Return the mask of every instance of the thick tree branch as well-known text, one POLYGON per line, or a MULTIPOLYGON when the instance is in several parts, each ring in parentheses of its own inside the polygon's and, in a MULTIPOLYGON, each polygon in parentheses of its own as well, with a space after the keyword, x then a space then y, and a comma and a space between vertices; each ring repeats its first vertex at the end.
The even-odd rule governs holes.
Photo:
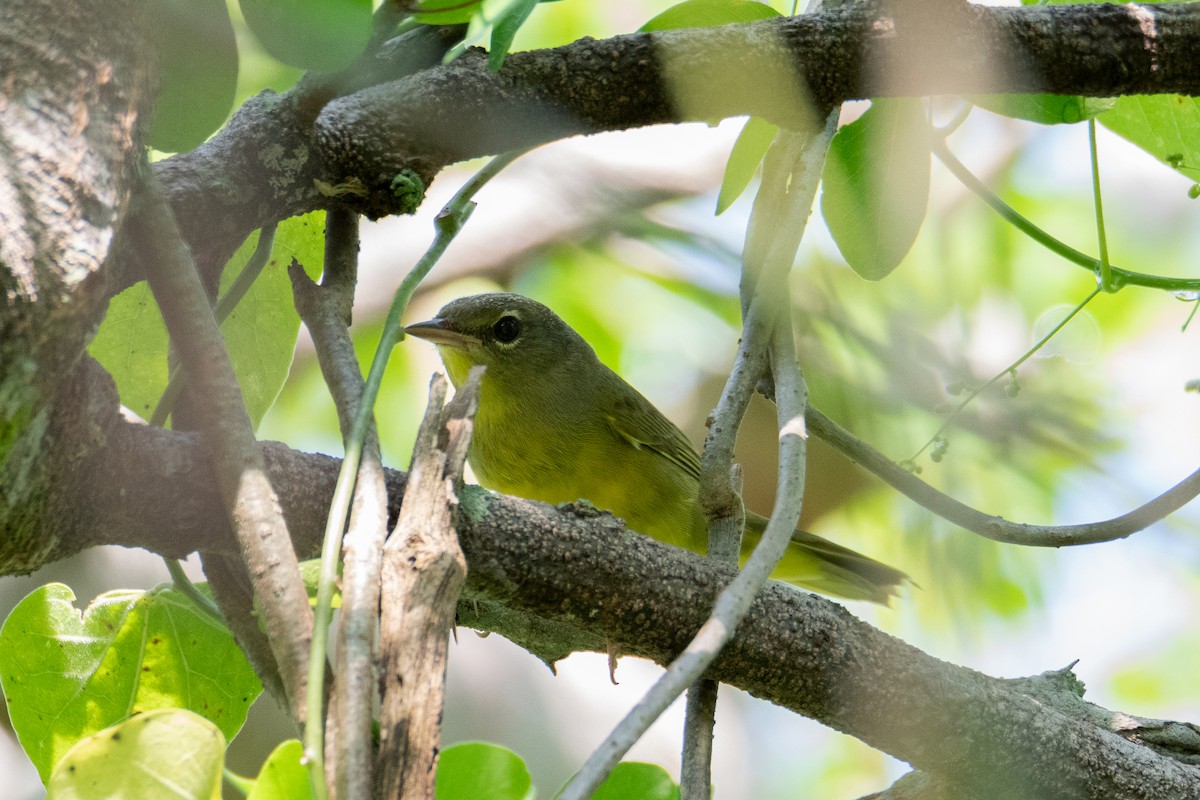
MULTIPOLYGON (((857 737, 955 785, 960 792, 992 798, 1200 798, 1200 771, 1147 749, 1122 735, 1118 716, 1082 702, 1077 684, 1065 685, 1057 673, 1042 680, 1004 681, 944 663, 865 625, 832 602, 772 584, 713 667, 713 676, 857 737)), ((463 506, 473 525, 462 526, 461 539, 471 567, 469 590, 502 601, 511 608, 552 621, 585 626, 620 644, 623 651, 667 663, 686 643, 727 578, 704 559, 666 549, 604 521, 579 528, 555 512, 507 498, 479 497, 463 506), (520 520, 503 520, 502 509, 529 508, 520 520), (496 522, 496 538, 479 534, 496 522), (546 572, 536 565, 544 559, 556 566, 546 572)))
POLYGON ((1200 42, 1200 14, 1185 5, 1145 6, 1089 5, 999 8, 953 3, 857 3, 833 10, 742 25, 623 35, 600 41, 585 39, 556 49, 512 54, 501 71, 492 74, 480 52, 398 82, 375 86, 331 102, 316 120, 316 137, 335 175, 358 178, 375 193, 403 166, 425 174, 453 161, 576 135, 655 124, 754 114, 797 130, 819 123, 812 110, 832 107, 845 100, 870 97, 995 92, 1049 92, 1099 96, 1200 91, 1200 70, 1192 56, 1200 42))
MULTIPOLYGON (((170 202, 207 285, 214 285, 229 257, 249 233, 265 224, 337 204, 337 198, 324 195, 316 181, 334 183, 312 138, 313 120, 330 97, 382 81, 391 81, 438 63, 449 42, 446 28, 425 28, 406 41, 404 49, 390 58, 374 56, 362 60, 360 75, 312 76, 281 96, 267 90, 245 102, 220 132, 195 150, 155 163, 152 167, 170 202)), ((144 277, 144 268, 136 253, 125 250, 116 261, 117 272, 109 278, 109 292, 114 293, 144 277)), ((392 196, 392 213, 411 213, 411 209, 392 196)))
MULTIPOLYGON (((1177 723, 1150 725, 1081 701, 1078 686, 1063 673, 1021 681, 998 680, 933 658, 862 623, 833 602, 771 584, 713 668, 712 676, 864 740, 970 795, 994 798, 1200 798, 1200 770, 1176 754, 1196 755, 1195 727, 1177 723), (1155 736, 1169 739, 1160 750, 1155 736)), ((470 568, 460 619, 504 633, 551 661, 580 646, 603 650, 605 641, 618 642, 622 652, 667 663, 682 650, 731 575, 704 559, 625 531, 616 520, 589 507, 551 507, 465 488, 458 530, 470 568)), ((104 468, 116 483, 92 488, 92 496, 109 495, 70 534, 105 532, 109 541, 181 557, 193 548, 222 546, 224 517, 216 488, 208 477, 198 436, 117 422, 107 436, 112 450, 104 468)), ((320 508, 329 501, 339 461, 266 444, 263 452, 301 556, 316 552, 322 530, 320 508)), ((388 472, 391 502, 403 495, 404 476, 388 472)))
MULTIPOLYGON (((306 84, 281 96, 266 93, 248 101, 223 131, 200 148, 154 165, 203 271, 217 272, 249 232, 267 223, 340 201, 322 194, 317 182, 345 193, 339 198, 372 218, 412 209, 393 189, 392 180, 408 168, 428 183, 447 163, 580 134, 684 121, 703 121, 753 113, 795 126, 809 123, 808 106, 795 100, 804 94, 819 107, 862 97, 987 92, 1051 92, 1103 96, 1174 92, 1200 95, 1200 9, 1193 4, 1154 6, 1099 4, 1002 8, 937 3, 934 18, 922 12, 922 3, 887 5, 860 2, 847 8, 744 25, 619 36, 599 41, 586 38, 560 48, 512 54, 500 72, 490 72, 477 50, 454 62, 329 99, 329 87, 306 84)), ((109 289, 113 292, 141 277, 133 259, 109 289)))
POLYGON ((813 123, 811 110, 859 97, 995 91, 1051 91, 1102 95, 1196 89, 1198 75, 1187 50, 1197 41, 1193 14, 1184 25, 1177 10, 1100 6, 1006 9, 939 5, 936 20, 920 13, 920 4, 904 4, 904 14, 864 2, 845 9, 739 26, 620 36, 600 41, 584 40, 552 50, 514 54, 499 73, 489 73, 480 53, 400 82, 381 85, 330 103, 317 120, 317 137, 332 165, 374 187, 416 154, 433 165, 572 135, 660 123, 714 119, 750 112, 798 129, 813 123), (386 166, 379 177, 361 173, 360 166, 375 163, 386 166))
POLYGON ((82 352, 107 308, 104 265, 131 195, 130 183, 145 155, 137 122, 152 103, 153 67, 144 44, 144 23, 131 0, 98 0, 38 11, 33 3, 0 3, 0 215, 0 488, 0 560, 10 564, 25 558, 29 567, 60 546, 55 530, 28 524, 44 515, 70 515, 73 500, 56 492, 59 473, 73 467, 72 453, 104 432, 74 423, 73 416, 91 400, 89 382, 72 382, 82 352))

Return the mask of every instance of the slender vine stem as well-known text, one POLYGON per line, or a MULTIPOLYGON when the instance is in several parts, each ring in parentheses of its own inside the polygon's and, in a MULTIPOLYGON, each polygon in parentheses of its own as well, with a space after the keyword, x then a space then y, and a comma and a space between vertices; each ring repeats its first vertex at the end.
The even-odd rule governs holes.
POLYGON ((1200 298, 1191 299, 1192 308, 1188 316, 1181 327, 1181 332, 1185 332, 1196 315, 1198 310, 1200 310, 1200 298))
MULTIPOLYGON (((998 197, 955 156, 942 138, 934 135, 931 139, 932 152, 962 183, 1002 217, 1032 239, 1066 260, 1083 267, 1099 276, 1102 262, 1077 250, 1059 240, 1037 226, 998 197)), ((1188 291, 1200 291, 1200 278, 1174 278, 1137 272, 1110 265, 1112 286, 1117 289, 1126 286, 1138 286, 1175 292, 1188 291)))
MULTIPOLYGON (((1124 285, 1115 279, 1109 258, 1101 195, 1097 146, 1094 120, 1089 120, 1089 145, 1093 195, 1100 259, 1096 262, 1098 287, 1093 291, 1043 337, 1014 362, 996 374, 986 382, 969 393, 959 404, 934 434, 904 463, 909 466, 930 447, 941 441, 943 435, 967 406, 984 391, 1006 375, 1015 375, 1018 368, 1038 351, 1090 302, 1101 291, 1116 292, 1124 285)), ((1048 239, 1052 238, 1009 207, 1005 206, 1023 222, 1017 226, 1024 230, 1027 224, 1031 236, 1045 244, 1033 231, 1048 239)), ((942 158, 943 162, 962 180, 965 176, 959 174, 959 169, 980 187, 981 183, 956 159, 953 165, 942 158)), ((944 144, 944 135, 934 139, 945 151, 946 155, 950 155, 944 144)), ((1071 249, 1055 239, 1057 247, 1071 249)), ((999 198, 988 193, 998 203, 1002 203, 999 198)))
POLYGON ((1106 233, 1103 214, 1103 208, 1099 172, 1098 151, 1096 137, 1096 128, 1094 119, 1088 119, 1090 161, 1093 196, 1098 240, 1099 262, 1099 283, 1103 291, 1111 293, 1118 291, 1120 287, 1115 282, 1112 273, 1112 268, 1109 258, 1106 233))
MULTIPOLYGON (((964 124, 975 107, 972 103, 966 102, 962 102, 955 114, 947 123, 941 126, 931 124, 934 134, 939 138, 944 140, 954 133, 964 124)), ((930 111, 932 115, 932 107, 930 111)))
POLYGON ((1015 376, 1016 370, 1043 347, 1089 303, 1103 290, 1098 285, 1044 336, 1013 362, 998 372, 984 383, 971 391, 955 408, 934 434, 908 459, 902 464, 910 466, 925 451, 939 441, 965 408, 979 395, 1007 375, 1015 376))

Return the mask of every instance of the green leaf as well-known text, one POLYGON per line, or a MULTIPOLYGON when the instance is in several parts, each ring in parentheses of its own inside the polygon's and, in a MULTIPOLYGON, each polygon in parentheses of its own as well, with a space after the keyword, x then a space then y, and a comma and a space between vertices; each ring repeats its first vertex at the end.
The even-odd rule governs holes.
MULTIPOLYGON (((537 0, 484 0, 471 8, 472 12, 468 20, 468 28, 464 39, 447 52, 444 58, 445 62, 453 61, 470 47, 476 45, 486 37, 491 36, 492 51, 489 55, 489 68, 496 71, 500 68, 516 33, 537 4, 537 0)), ((421 22, 430 23, 430 17, 439 18, 440 14, 418 16, 421 22)))
MULTIPOLYGON (((257 426, 278 395, 287 377, 293 358, 300 320, 293 303, 291 285, 286 269, 294 256, 312 277, 319 277, 323 260, 324 212, 313 212, 306 215, 285 220, 278 225, 272 253, 264 269, 247 294, 222 324, 222 331, 252 422, 257 426)), ((228 288, 254 251, 258 235, 253 233, 231 259, 222 276, 222 293, 228 288)))
POLYGON ((1176 95, 1156 95, 1152 96, 1130 96, 1119 98, 1112 110, 1097 118, 1101 124, 1139 147, 1193 181, 1200 181, 1200 105, 1196 98, 1176 95))
POLYGON ((616 767, 590 800, 628 800, 632 798, 639 800, 679 800, 680 794, 679 788, 662 767, 653 764, 634 762, 621 762, 616 767))
POLYGON ((896 267, 911 248, 925 216, 928 199, 930 165, 928 129, 921 101, 914 99, 874 100, 869 110, 856 121, 838 130, 831 144, 823 175, 822 214, 844 258, 860 276, 873 281, 884 278, 896 267))
MULTIPOLYGON (((289 373, 300 322, 294 308, 287 267, 295 256, 313 279, 319 276, 323 259, 324 212, 319 211, 280 222, 270 258, 258 278, 221 327, 251 420, 257 425, 273 403, 289 373)), ((167 384, 168 336, 149 287, 143 281, 125 290, 110 302, 108 313, 88 351, 115 379, 122 404, 148 419, 167 384)), ((260 234, 254 232, 235 253, 223 272, 221 292, 226 292, 253 253, 260 234)))
POLYGON ((121 403, 145 419, 149 419, 166 385, 168 377, 168 337, 162 317, 147 283, 142 281, 126 289, 111 300, 105 318, 89 348, 89 353, 106 369, 116 382, 121 403))
POLYGON ((991 94, 970 96, 965 99, 984 109, 1003 116, 1030 121, 1041 124, 1071 124, 1093 118, 1109 110, 1115 104, 1113 99, 1049 94, 991 94))
MULTIPOLYGON (((641 27, 642 32, 689 28, 708 27, 728 24, 749 22, 779 16, 779 12, 768 5, 752 0, 685 0, 654 17, 641 27)), ((734 145, 727 163, 717 202, 716 214, 721 214, 742 194, 753 178, 778 128, 762 119, 751 117, 747 121, 734 145)))
POLYGON ((490 743, 474 742, 453 745, 444 749, 439 757, 435 788, 435 800, 531 800, 535 796, 531 778, 522 759, 510 750, 490 743))
POLYGON ((302 764, 303 746, 299 740, 291 739, 280 744, 272 752, 264 764, 251 792, 247 795, 247 800, 312 800, 314 794, 308 769, 302 764))
POLYGON ((421 23, 431 25, 447 25, 468 23, 478 12, 483 0, 475 2, 464 2, 464 0, 422 0, 413 10, 413 18, 421 23))
POLYGON ((70 747, 80 740, 137 712, 177 707, 195 710, 216 724, 228 739, 233 737, 244 723, 248 707, 262 690, 260 684, 229 633, 174 590, 162 588, 151 591, 115 591, 99 596, 82 614, 73 606, 74 594, 63 584, 50 584, 33 591, 13 609, 0 632, 0 678, 12 724, 26 752, 44 780, 70 747))
POLYGON ((268 53, 280 61, 307 70, 330 72, 342 69, 362 53, 371 35, 372 0, 239 0, 247 24, 268 53))
POLYGON ((176 798, 180 800, 220 800, 225 741, 220 730, 210 722, 191 712, 179 709, 163 709, 141 714, 84 738, 66 753, 47 783, 48 797, 54 800, 107 800, 111 798, 176 798))
POLYGON ((779 12, 768 5, 752 0, 687 0, 669 8, 651 19, 640 28, 642 32, 687 28, 707 27, 728 24, 749 22, 779 16, 779 12))
POLYGON ((146 6, 159 52, 161 81, 155 112, 147 137, 150 146, 166 152, 187 151, 200 144, 223 123, 234 101, 238 71, 237 49, 232 23, 224 0, 155 0, 146 6))
POLYGON ((717 199, 716 214, 720 215, 743 193, 753 178, 759 166, 778 131, 778 126, 757 117, 749 117, 734 144, 727 162, 722 182, 717 199))
POLYGON ((517 32, 538 4, 539 0, 517 0, 508 6, 496 23, 492 31, 488 57, 489 69, 495 71, 500 69, 517 32))

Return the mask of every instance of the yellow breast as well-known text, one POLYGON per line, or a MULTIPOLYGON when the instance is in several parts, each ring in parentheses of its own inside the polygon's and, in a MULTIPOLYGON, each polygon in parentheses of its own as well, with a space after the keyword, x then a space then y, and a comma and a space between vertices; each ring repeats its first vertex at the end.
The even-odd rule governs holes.
POLYGON ((569 421, 559 408, 517 408, 503 400, 502 390, 484 378, 469 458, 472 467, 481 484, 496 491, 549 503, 562 503, 583 499, 624 519, 629 528, 676 546, 703 551, 705 538, 696 500, 698 488, 695 480, 673 463, 652 450, 636 447, 612 432, 601 413, 573 414, 569 421))

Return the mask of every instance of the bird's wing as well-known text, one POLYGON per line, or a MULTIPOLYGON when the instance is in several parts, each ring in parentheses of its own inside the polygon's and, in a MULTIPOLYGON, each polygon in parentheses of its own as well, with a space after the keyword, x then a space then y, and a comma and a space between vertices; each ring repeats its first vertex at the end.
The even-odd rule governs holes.
POLYGON ((620 393, 607 411, 606 420, 615 433, 636 448, 652 450, 678 465, 689 475, 698 480, 700 472, 699 457, 686 436, 645 398, 627 385, 629 391, 620 393))

